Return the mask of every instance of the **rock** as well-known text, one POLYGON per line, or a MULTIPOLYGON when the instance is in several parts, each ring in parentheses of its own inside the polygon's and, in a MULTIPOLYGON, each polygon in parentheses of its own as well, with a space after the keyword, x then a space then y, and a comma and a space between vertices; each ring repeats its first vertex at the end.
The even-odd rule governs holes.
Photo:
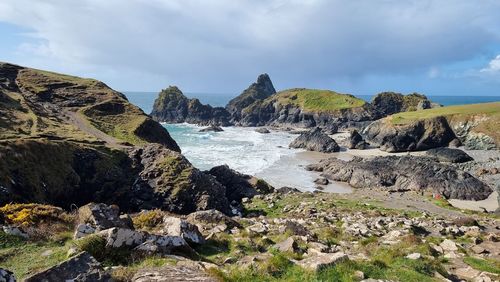
POLYGON ((80 224, 76 227, 73 238, 76 239, 78 239, 94 233, 96 232, 96 229, 91 226, 87 224, 80 224))
POLYGON ((214 176, 217 181, 226 187, 226 196, 229 201, 236 201, 237 203, 241 202, 241 199, 245 197, 250 198, 258 194, 265 194, 270 193, 275 189, 264 181, 248 175, 240 173, 230 168, 226 165, 222 165, 214 167, 205 173, 214 176))
POLYGON ((96 261, 91 255, 86 252, 83 252, 59 264, 44 271, 35 274, 25 279, 26 282, 51 281, 111 281, 110 275, 103 270, 99 262, 96 261))
POLYGON ((16 279, 13 273, 13 272, 10 271, 6 269, 0 268, 0 281, 5 282, 16 282, 16 279))
POLYGON ((281 187, 277 189, 276 190, 275 192, 279 194, 283 194, 298 193, 302 193, 299 189, 290 187, 281 187))
POLYGON ((421 192, 426 191, 441 195, 446 198, 469 200, 482 200, 487 198, 491 194, 492 189, 482 181, 467 173, 453 166, 445 164, 439 163, 432 159, 427 157, 403 156, 385 156, 383 157, 375 157, 367 159, 356 157, 349 161, 345 161, 335 158, 331 158, 323 160, 318 164, 309 166, 309 168, 318 171, 322 171, 322 175, 332 180, 346 182, 356 188, 378 188, 387 190, 400 192, 411 191, 421 192))
POLYGON ((404 124, 393 124, 392 120, 388 118, 376 121, 369 125, 363 132, 368 142, 380 146, 381 150, 389 152, 417 151, 446 146, 455 138, 455 134, 444 117, 437 117, 421 120, 417 120, 404 124))
POLYGON ((310 151, 315 151, 327 153, 336 152, 340 151, 340 148, 336 142, 326 134, 322 133, 320 128, 316 128, 308 132, 302 134, 289 144, 289 148, 302 148, 306 149, 310 151))
POLYGON ((251 85, 238 96, 231 100, 229 102, 226 107, 227 111, 232 115, 233 120, 239 120, 241 116, 241 111, 255 102, 263 100, 276 93, 276 91, 268 74, 261 74, 257 79, 257 81, 251 85))
POLYGON ((458 138, 453 139, 449 144, 449 147, 456 148, 460 147, 462 144, 458 138))
POLYGON ((471 248, 471 250, 476 254, 480 254, 489 252, 483 247, 478 245, 476 245, 471 248))
POLYGON ((235 228, 241 228, 241 226, 238 222, 222 213, 216 210, 212 210, 200 211, 189 214, 186 219, 189 223, 194 224, 198 227, 202 234, 209 235, 214 229, 218 228, 217 232, 223 232, 235 228))
POLYGON ((453 252, 458 250, 458 248, 455 243, 455 242, 451 241, 453 240, 446 239, 439 245, 442 248, 444 252, 453 252))
POLYGON ((455 272, 456 276, 462 279, 465 279, 469 281, 479 276, 481 272, 470 267, 462 267, 464 268, 459 268, 455 270, 455 272))
POLYGON ((432 106, 430 101, 428 100, 420 100, 417 105, 416 109, 417 111, 419 110, 430 109, 432 106))
POLYGON ((463 151, 459 149, 445 148, 435 148, 427 151, 426 154, 431 157, 436 157, 439 162, 460 163, 471 161, 473 161, 473 158, 463 151))
POLYGON ((215 125, 211 125, 207 127, 200 130, 198 131, 201 132, 220 132, 225 131, 219 126, 215 125))
POLYGON ((496 121, 489 118, 484 115, 473 115, 468 117, 465 121, 461 119, 454 120, 450 120, 450 124, 460 142, 464 145, 465 149, 472 150, 492 150, 497 148, 498 138, 495 134, 496 134, 496 130, 488 130, 492 123, 494 124, 496 121))
POLYGON ((341 252, 330 254, 317 254, 313 256, 309 257, 297 262, 298 265, 308 270, 314 271, 318 271, 326 267, 332 266, 343 261, 348 260, 348 256, 341 252))
POLYGON ((324 177, 319 177, 321 178, 316 178, 318 179, 314 180, 314 183, 321 185, 327 185, 329 183, 328 179, 324 177))
POLYGON ((430 108, 430 102, 425 95, 415 93, 407 95, 403 95, 399 93, 389 92, 383 92, 376 95, 371 101, 371 105, 378 114, 381 117, 405 111, 414 111, 419 109, 419 104, 421 108, 422 108, 428 105, 430 108))
POLYGON ((364 273, 362 271, 356 270, 355 272, 354 270, 353 277, 358 280, 363 280, 365 277, 364 273))
POLYGON ((357 130, 352 130, 349 137, 349 149, 360 149, 362 150, 368 148, 369 144, 363 140, 363 137, 359 134, 357 130))
POLYGON ((256 129, 255 130, 255 131, 262 134, 267 134, 271 132, 266 128, 258 128, 256 129))
POLYGON ((175 236, 179 236, 185 239, 188 243, 201 244, 205 244, 205 239, 199 231, 197 226, 192 224, 185 220, 179 218, 167 216, 163 220, 164 227, 163 232, 164 235, 175 236))
POLYGON ((319 253, 328 253, 332 250, 326 245, 318 242, 309 242, 308 245, 308 254, 319 253))
POLYGON ((416 260, 421 259, 422 255, 419 253, 412 253, 408 255, 405 257, 412 260, 416 260))
POLYGON ((268 227, 265 225, 261 223, 257 223, 248 227, 247 228, 248 231, 251 232, 259 234, 266 234, 268 230, 268 227))
POLYGON ((453 220, 453 224, 459 226, 457 227, 468 226, 479 226, 479 224, 476 219, 475 219, 471 217, 458 217, 453 220))
POLYGON ((70 247, 68 250, 66 255, 68 258, 73 256, 79 253, 79 252, 78 248, 74 247, 70 247))
POLYGON ((180 123, 184 122, 203 125, 220 125, 225 126, 230 125, 230 113, 221 107, 214 107, 202 104, 198 99, 189 99, 175 86, 169 86, 168 88, 161 91, 154 103, 151 117, 155 120, 161 122, 180 123))
POLYGON ((290 220, 287 220, 284 225, 284 226, 280 228, 280 232, 281 234, 286 233, 288 233, 292 235, 305 236, 310 235, 310 233, 308 229, 301 224, 290 220))
POLYGON ((138 282, 163 281, 168 282, 196 281, 203 282, 216 282, 217 280, 209 275, 201 269, 197 267, 181 265, 176 265, 174 266, 169 265, 159 268, 151 268, 141 269, 136 272, 131 281, 138 282))
POLYGON ((273 248, 281 252, 289 252, 294 253, 298 251, 298 245, 294 238, 292 237, 290 237, 285 240, 274 245, 273 248))
POLYGON ((134 165, 140 172, 133 185, 134 199, 140 209, 149 209, 157 207, 167 211, 182 214, 188 214, 199 210, 216 209, 226 214, 231 214, 230 202, 226 196, 226 187, 217 181, 216 178, 193 167, 185 157, 178 153, 153 144, 151 144, 138 148, 131 152, 131 159, 134 160, 134 165))
POLYGON ((11 226, 2 226, 2 229, 4 233, 9 235, 18 236, 26 239, 30 236, 29 235, 17 227, 11 226))
POLYGON ((83 206, 78 209, 77 219, 79 226, 81 230, 90 232, 91 227, 92 228, 98 231, 114 227, 117 227, 133 229, 133 224, 131 220, 125 218, 121 218, 120 215, 119 207, 115 205, 108 206, 108 205, 101 203, 90 203, 84 206, 83 206), (90 228, 85 228, 80 225, 85 225, 86 225, 90 228))

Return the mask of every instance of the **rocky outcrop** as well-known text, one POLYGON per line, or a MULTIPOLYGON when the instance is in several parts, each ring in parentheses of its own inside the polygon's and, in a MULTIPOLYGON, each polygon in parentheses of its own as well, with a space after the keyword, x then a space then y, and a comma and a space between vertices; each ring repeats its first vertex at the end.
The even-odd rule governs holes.
POLYGON ((369 145, 358 132, 357 130, 352 130, 350 133, 349 140, 348 138, 349 144, 349 149, 361 149, 359 150, 367 149, 369 145))
MULTIPOLYGON (((494 117, 490 117, 479 114, 477 115, 473 115, 465 119, 461 118, 454 119, 452 116, 449 120, 450 125, 457 137, 467 150, 490 150, 498 148, 499 138, 498 130, 494 130, 499 126, 498 118, 494 117)), ((496 107, 500 107, 500 103, 497 104, 496 107)), ((492 105, 493 108, 496 105, 492 105)))
POLYGON ((473 158, 463 151, 459 149, 445 148, 435 148, 427 151, 426 153, 428 156, 436 158, 439 162, 459 163, 470 162, 468 161, 473 161, 473 158))
POLYGON ((222 107, 214 107, 202 104, 198 99, 189 99, 182 93, 180 89, 175 86, 171 86, 160 92, 157 99, 155 100, 151 114, 154 120, 161 122, 174 123, 180 123, 184 122, 202 125, 221 125, 225 126, 229 124, 230 114, 222 107))
POLYGON ((220 132, 225 131, 219 126, 215 125, 211 125, 207 127, 200 130, 198 131, 201 132, 220 132))
POLYGON ((189 222, 196 225, 202 234, 208 235, 212 233, 223 232, 236 227, 241 227, 241 225, 235 220, 231 218, 216 210, 208 210, 204 211, 200 211, 189 214, 186 219, 189 222))
POLYGON ((129 228, 133 230, 133 224, 130 218, 125 215, 121 216, 120 215, 119 207, 115 205, 108 206, 108 205, 101 203, 90 203, 84 206, 83 206, 78 209, 77 218, 79 224, 86 224, 99 231, 113 227, 129 228))
POLYGON ((406 124, 393 124, 390 118, 383 119, 372 123, 364 130, 363 134, 369 143, 380 146, 381 150, 389 152, 415 151, 447 146, 456 137, 445 117, 436 117, 427 119, 413 121, 406 124))
POLYGON ((185 157, 178 153, 167 149, 161 146, 151 144, 135 150, 130 155, 136 169, 139 172, 132 189, 134 193, 133 199, 136 205, 142 208, 149 209, 157 207, 172 212, 186 214, 199 210, 216 209, 228 214, 230 213, 228 198, 226 196, 226 187, 220 183, 211 175, 204 173, 193 167, 185 157))
POLYGON ((238 96, 231 100, 229 102, 226 106, 227 111, 232 115, 232 120, 239 120, 241 116, 241 111, 257 101, 263 100, 276 93, 276 91, 268 74, 261 74, 257 79, 257 81, 251 85, 238 96))
POLYGON ((310 151, 314 151, 328 153, 337 152, 341 149, 336 142, 326 134, 322 133, 320 128, 316 128, 308 132, 302 134, 289 144, 289 148, 301 148, 306 149, 310 151))
POLYGON ((434 193, 449 199, 482 200, 488 197, 492 191, 490 187, 481 181, 469 174, 452 166, 437 162, 431 158, 425 157, 403 156, 390 156, 386 157, 375 157, 371 159, 364 159, 357 157, 350 161, 344 161, 339 159, 333 158, 322 161, 318 164, 310 166, 309 168, 318 171, 322 171, 322 175, 332 180, 346 182, 356 188, 366 188, 364 189, 376 188, 385 189, 391 191, 410 191, 434 193))
POLYGON ((226 187, 226 196, 229 201, 241 202, 241 199, 245 197, 250 198, 258 194, 264 194, 273 192, 274 188, 262 180, 251 176, 240 173, 230 168, 226 165, 222 165, 211 168, 207 173, 215 177, 217 181, 226 187))
POLYGON ((390 92, 383 92, 378 94, 372 99, 371 104, 372 108, 377 112, 380 117, 382 117, 401 112, 408 111, 414 111, 422 109, 427 109, 432 107, 432 105, 425 95, 415 93, 407 95, 404 95, 400 93, 390 92))
POLYGON ((164 235, 177 236, 184 238, 188 243, 201 244, 206 243, 204 238, 199 231, 197 226, 192 224, 187 221, 176 217, 168 216, 163 219, 164 227, 162 231, 164 235))
POLYGON ((99 262, 89 254, 85 252, 79 254, 57 265, 44 271, 37 273, 23 280, 27 282, 50 281, 88 281, 105 282, 112 281, 110 275, 104 271, 99 262))

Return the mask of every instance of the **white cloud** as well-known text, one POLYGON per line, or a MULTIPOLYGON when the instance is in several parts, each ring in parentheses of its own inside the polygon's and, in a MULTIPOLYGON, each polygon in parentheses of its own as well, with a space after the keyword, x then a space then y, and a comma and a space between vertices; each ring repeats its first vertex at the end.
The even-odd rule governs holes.
POLYGON ((497 55, 495 58, 490 61, 487 67, 480 70, 480 72, 487 73, 489 73, 500 72, 500 55, 497 55))
POLYGON ((57 0, 36 1, 28 0, 3 0, 0 4, 0 20, 26 27, 40 40, 38 46, 24 45, 18 50, 28 57, 33 56, 66 71, 79 70, 95 71, 98 78, 105 79, 107 73, 123 73, 123 78, 112 76, 114 83, 123 89, 155 89, 173 83, 187 87, 194 91, 210 89, 224 91, 240 89, 261 72, 267 72, 284 86, 298 86, 345 77, 356 79, 366 75, 423 72, 435 66, 468 59, 481 54, 486 46, 500 42, 500 2, 491 0, 478 2, 463 0, 437 0, 407 1, 387 0, 373 1, 311 0, 307 1, 291 0, 224 0, 212 1, 190 0, 105 0, 81 0, 77 1, 57 0), (138 73, 164 78, 153 85, 132 79, 138 73))

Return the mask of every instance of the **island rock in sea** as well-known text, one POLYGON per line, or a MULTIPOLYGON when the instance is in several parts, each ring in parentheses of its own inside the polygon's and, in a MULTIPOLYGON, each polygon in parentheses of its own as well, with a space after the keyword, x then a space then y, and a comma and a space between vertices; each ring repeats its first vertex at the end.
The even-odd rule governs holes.
MULTIPOLYGON (((0 204, 24 202, 50 204, 66 208, 72 205, 80 206, 92 202, 117 204, 125 211, 159 208, 178 213, 188 213, 199 210, 216 209, 228 214, 232 213, 225 186, 214 177, 195 168, 181 155, 179 147, 165 128, 127 100, 123 94, 113 90, 100 81, 27 68, 6 63, 0 63, 0 116, 4 117, 0 121, 0 204)), ((182 95, 177 88, 170 88, 164 96, 177 96, 181 105, 182 95)), ((192 109, 197 104, 197 100, 187 102, 192 109)))
POLYGON ((204 105, 197 98, 191 99, 187 98, 177 86, 169 86, 168 88, 161 91, 154 103, 151 115, 153 119, 159 122, 176 123, 181 123, 185 122, 194 124, 205 125, 220 125, 225 126, 229 125, 230 115, 223 107, 213 107, 209 105, 204 105))

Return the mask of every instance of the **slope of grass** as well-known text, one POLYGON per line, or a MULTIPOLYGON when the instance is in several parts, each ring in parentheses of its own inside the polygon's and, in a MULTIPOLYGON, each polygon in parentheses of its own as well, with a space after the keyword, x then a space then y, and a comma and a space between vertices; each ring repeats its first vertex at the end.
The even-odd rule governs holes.
POLYGON ((364 106, 366 102, 351 95, 346 94, 342 94, 327 90, 307 89, 291 89, 282 91, 265 100, 269 102, 276 101, 281 104, 292 104, 301 107, 304 111, 319 112, 328 112, 359 107, 364 106))
POLYGON ((390 116, 391 122, 394 124, 406 124, 416 120, 419 120, 431 118, 439 116, 444 116, 446 117, 453 116, 466 118, 473 115, 483 115, 489 117, 493 117, 493 119, 497 121, 500 120, 500 102, 494 102, 492 103, 486 103, 476 104, 462 105, 450 106, 430 109, 415 111, 407 112, 403 112, 390 116))

